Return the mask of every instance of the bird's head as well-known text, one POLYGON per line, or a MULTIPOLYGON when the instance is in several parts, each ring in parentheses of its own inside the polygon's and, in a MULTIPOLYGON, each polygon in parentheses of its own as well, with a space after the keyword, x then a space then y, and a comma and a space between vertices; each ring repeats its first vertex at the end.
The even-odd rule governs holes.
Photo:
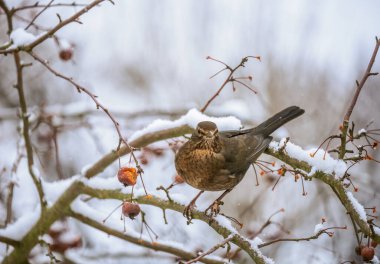
POLYGON ((194 135, 198 138, 204 139, 207 140, 212 140, 218 136, 218 129, 215 123, 208 121, 203 121, 199 123, 198 123, 197 127, 194 133, 194 135))

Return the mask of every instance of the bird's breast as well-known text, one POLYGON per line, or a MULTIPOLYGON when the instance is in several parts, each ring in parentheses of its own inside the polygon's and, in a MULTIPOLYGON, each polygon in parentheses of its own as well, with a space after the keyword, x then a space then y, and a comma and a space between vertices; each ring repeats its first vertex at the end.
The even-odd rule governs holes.
POLYGON ((225 190, 233 187, 241 180, 234 175, 230 174, 229 170, 225 168, 225 161, 224 156, 220 153, 216 153, 206 149, 194 149, 188 152, 186 148, 180 149, 176 156, 175 164, 178 174, 190 185, 200 190, 215 191, 225 190))

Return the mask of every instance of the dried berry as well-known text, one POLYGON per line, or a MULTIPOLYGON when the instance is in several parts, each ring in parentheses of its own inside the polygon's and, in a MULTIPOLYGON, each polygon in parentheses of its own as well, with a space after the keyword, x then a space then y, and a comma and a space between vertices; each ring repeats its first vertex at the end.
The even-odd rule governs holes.
POLYGON ((148 159, 144 156, 140 158, 140 160, 141 164, 145 165, 148 164, 148 159))
POLYGON ((134 219, 139 214, 141 210, 138 204, 129 202, 124 202, 122 207, 122 211, 123 215, 130 218, 130 219, 134 219))
POLYGON ((368 261, 372 260, 375 254, 375 251, 373 247, 370 247, 367 246, 363 247, 361 251, 361 255, 363 259, 363 261, 368 261))
POLYGON ((136 168, 130 167, 121 167, 118 172, 118 180, 125 186, 132 186, 136 184, 138 174, 136 168))
POLYGON ((61 49, 59 52, 59 56, 61 60, 66 61, 70 60, 72 58, 73 52, 72 48, 69 48, 65 49, 61 49))
POLYGON ((180 175, 176 175, 174 179, 175 183, 177 184, 181 184, 185 182, 185 181, 180 175))

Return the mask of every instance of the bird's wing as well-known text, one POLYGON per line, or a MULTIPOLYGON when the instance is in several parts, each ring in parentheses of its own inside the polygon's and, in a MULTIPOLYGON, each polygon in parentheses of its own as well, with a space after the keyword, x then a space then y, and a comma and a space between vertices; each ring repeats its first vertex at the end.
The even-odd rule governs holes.
POLYGON ((257 135, 245 133, 240 135, 236 134, 230 133, 226 135, 231 137, 225 137, 226 144, 225 145, 225 150, 224 154, 226 162, 232 166, 243 167, 247 167, 259 157, 265 150, 269 145, 273 137, 265 137, 261 135, 257 135))
POLYGON ((273 138, 269 136, 264 138, 265 137, 259 136, 255 136, 256 140, 253 142, 257 144, 253 144, 251 147, 247 147, 249 148, 249 154, 246 159, 248 163, 249 162, 252 163, 266 150, 273 138))
POLYGON ((244 135, 251 132, 253 130, 251 129, 247 129, 243 130, 234 130, 224 131, 220 132, 221 135, 227 138, 232 138, 237 136, 244 135))

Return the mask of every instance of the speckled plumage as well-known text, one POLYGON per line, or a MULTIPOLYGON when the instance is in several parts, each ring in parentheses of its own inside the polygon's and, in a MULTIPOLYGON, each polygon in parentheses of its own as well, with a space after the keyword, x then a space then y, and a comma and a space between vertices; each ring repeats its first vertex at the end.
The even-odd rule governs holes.
POLYGON ((178 151, 175 158, 175 164, 178 174, 183 177, 186 182, 193 187, 203 191, 219 191, 232 189, 235 186, 242 180, 249 167, 265 150, 273 138, 269 135, 280 126, 304 113, 299 107, 293 106, 285 109, 255 128, 242 130, 218 132, 216 125, 211 122, 201 122, 193 134, 190 140, 185 143, 178 151))

